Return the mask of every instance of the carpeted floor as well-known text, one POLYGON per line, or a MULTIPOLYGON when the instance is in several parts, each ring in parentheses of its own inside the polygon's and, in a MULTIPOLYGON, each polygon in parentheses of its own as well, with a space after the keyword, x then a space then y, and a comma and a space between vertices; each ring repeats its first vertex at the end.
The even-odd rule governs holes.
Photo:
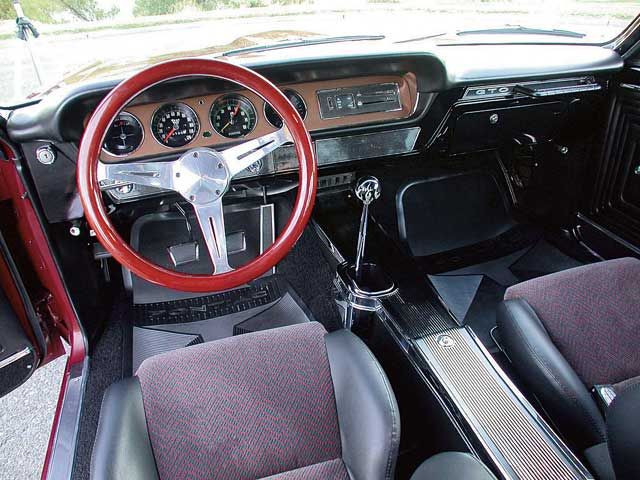
POLYGON ((90 476, 90 461, 98 422, 101 403, 104 392, 108 386, 129 374, 130 368, 127 352, 130 341, 127 336, 132 327, 126 317, 129 307, 128 302, 123 299, 117 302, 105 331, 91 352, 89 366, 89 376, 85 390, 78 435, 76 454, 72 476, 72 480, 88 480, 90 476))
POLYGON ((312 227, 307 227, 301 237, 292 250, 278 266, 277 272, 285 278, 312 314, 314 319, 323 324, 328 331, 332 331, 342 328, 339 311, 335 301, 335 296, 333 292, 333 280, 335 275, 322 252, 321 241, 312 227))

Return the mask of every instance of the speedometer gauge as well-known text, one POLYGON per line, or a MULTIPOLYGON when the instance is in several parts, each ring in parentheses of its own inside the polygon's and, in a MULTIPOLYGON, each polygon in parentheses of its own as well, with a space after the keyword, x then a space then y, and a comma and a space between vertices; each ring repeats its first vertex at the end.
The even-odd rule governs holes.
MULTIPOLYGON (((306 118, 307 108, 302 96, 293 90, 289 89, 282 91, 297 111, 303 120, 306 118)), ((283 124, 282 119, 272 106, 265 102, 264 113, 266 118, 270 124, 277 128, 282 128, 283 124)))
POLYGON ((211 123, 216 132, 225 137, 230 138, 236 138, 243 137, 250 133, 256 126, 257 118, 256 111, 252 103, 245 97, 238 95, 229 95, 217 99, 211 107, 210 116, 211 123))
POLYGON ((143 140, 143 129, 141 124, 137 118, 128 112, 121 112, 114 120, 111 126, 106 133, 103 145, 103 149, 107 152, 115 156, 125 156, 135 151, 139 147, 143 140))
POLYGON ((196 136, 199 130, 199 123, 198 118, 193 109, 184 103, 165 104, 155 112, 152 118, 152 128, 153 134, 157 141, 163 145, 170 147, 181 147, 191 142, 196 136))

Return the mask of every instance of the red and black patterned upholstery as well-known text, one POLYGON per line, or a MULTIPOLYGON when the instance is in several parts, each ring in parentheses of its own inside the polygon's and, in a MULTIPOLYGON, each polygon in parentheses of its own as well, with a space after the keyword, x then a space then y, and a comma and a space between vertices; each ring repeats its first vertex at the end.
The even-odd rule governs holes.
POLYGON ((392 478, 399 436, 397 407, 387 380, 374 358, 359 339, 346 330, 328 335, 320 324, 314 322, 249 334, 172 351, 146 360, 128 383, 112 386, 105 396, 92 464, 92 479, 114 479, 114 463, 119 471, 127 471, 127 461, 131 468, 126 478, 191 479, 271 479, 286 480, 392 478), (125 452, 132 433, 138 440, 146 434, 153 461, 138 469, 139 460, 125 452), (131 420, 109 419, 121 404, 141 404, 137 412, 124 412, 131 420), (354 405, 369 415, 372 425, 359 425, 357 429, 349 422, 361 413, 349 411, 354 405), (139 425, 141 417, 146 423, 145 433, 125 431, 126 423, 139 425), (353 441, 366 449, 355 459, 353 441), (345 371, 352 388, 347 390, 344 385, 345 371), (149 471, 148 464, 155 464, 155 477, 149 471), (365 391, 374 398, 356 398, 365 391), (358 372, 348 370, 357 364, 358 372), (364 389, 358 385, 367 381, 364 389))
POLYGON ((640 381, 640 261, 629 257, 566 270, 519 284, 507 290, 504 302, 498 307, 497 318, 501 345, 525 384, 540 402, 560 431, 573 446, 582 451, 602 480, 615 478, 608 452, 605 419, 590 390, 595 385, 612 385, 617 394, 640 381))
POLYGON ((623 258, 571 269, 545 276, 513 286, 506 291, 505 300, 520 298, 526 300, 540 318, 553 342, 586 385, 605 384, 614 384, 640 375, 640 259, 623 258))
POLYGON ((326 332, 319 323, 311 323, 277 330, 260 332, 244 337, 234 337, 152 357, 143 363, 137 373, 141 386, 150 437, 160 477, 164 479, 187 478, 260 478, 340 458, 341 453, 339 429, 330 370, 323 338, 326 332))
POLYGON ((312 480, 321 479, 350 480, 350 478, 345 467, 344 462, 340 459, 337 459, 320 463, 274 475, 267 478, 267 480, 312 480))

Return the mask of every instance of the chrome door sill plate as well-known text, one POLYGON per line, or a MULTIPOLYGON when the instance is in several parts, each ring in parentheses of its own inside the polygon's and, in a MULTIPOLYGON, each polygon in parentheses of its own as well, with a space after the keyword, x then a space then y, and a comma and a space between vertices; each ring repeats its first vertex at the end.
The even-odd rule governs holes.
POLYGON ((593 478, 507 377, 469 328, 450 328, 439 332, 427 335, 414 341, 418 351, 453 402, 456 408, 483 445, 491 459, 504 478, 523 480, 584 480, 593 478))

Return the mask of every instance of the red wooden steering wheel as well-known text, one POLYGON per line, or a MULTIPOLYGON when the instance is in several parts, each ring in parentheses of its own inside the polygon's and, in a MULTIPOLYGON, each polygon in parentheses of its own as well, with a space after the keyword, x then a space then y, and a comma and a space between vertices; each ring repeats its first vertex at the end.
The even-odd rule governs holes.
POLYGON ((310 217, 315 199, 317 180, 317 165, 310 136, 301 117, 282 92, 269 81, 252 70, 220 60, 186 59, 158 64, 146 69, 117 85, 101 102, 88 122, 79 149, 77 168, 77 183, 86 218, 102 245, 123 265, 139 276, 155 284, 178 290, 197 292, 219 291, 239 286, 259 277, 278 263, 289 252, 301 235, 310 217), (187 151, 173 162, 145 162, 105 164, 98 161, 106 132, 119 112, 135 97, 146 89, 163 81, 183 76, 209 76, 234 82, 258 95, 271 104, 282 118, 285 126, 275 132, 221 151, 208 148, 195 148, 187 151), (98 182, 107 179, 168 189, 178 192, 193 206, 214 268, 214 275, 180 273, 152 263, 133 250, 120 236, 112 225, 106 212, 98 182), (222 199, 233 177, 283 144, 293 141, 299 161, 299 186, 292 213, 284 229, 271 246, 259 256, 238 269, 232 269, 228 263, 222 199))

